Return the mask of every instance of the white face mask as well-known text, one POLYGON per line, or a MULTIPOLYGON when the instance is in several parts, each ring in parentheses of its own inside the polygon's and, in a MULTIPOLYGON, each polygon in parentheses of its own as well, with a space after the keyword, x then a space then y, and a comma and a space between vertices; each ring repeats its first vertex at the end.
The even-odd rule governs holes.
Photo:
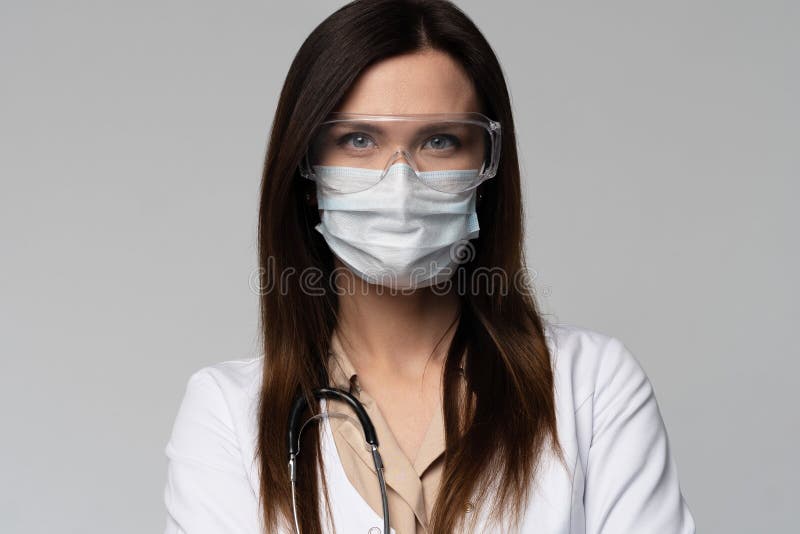
MULTIPOLYGON (((335 255, 353 272, 369 283, 402 289, 424 287, 447 280, 452 276, 459 261, 458 248, 479 234, 475 189, 457 193, 447 193, 435 190, 421 182, 407 163, 396 163, 390 167, 385 177, 372 187, 353 193, 342 193, 325 186, 337 180, 375 180, 383 171, 349 167, 317 166, 317 201, 322 221, 314 228, 320 232, 335 255)), ((435 171, 422 173, 427 179, 446 182, 454 180, 472 181, 477 173, 476 169, 435 171)))

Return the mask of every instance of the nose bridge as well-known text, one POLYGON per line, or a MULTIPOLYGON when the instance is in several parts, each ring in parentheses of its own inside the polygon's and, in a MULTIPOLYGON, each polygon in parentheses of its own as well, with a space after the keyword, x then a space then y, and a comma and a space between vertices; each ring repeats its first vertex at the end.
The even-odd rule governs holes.
POLYGON ((414 180, 416 179, 416 166, 409 152, 403 149, 397 149, 390 157, 386 165, 384 177, 391 183, 397 196, 394 200, 404 207, 410 198, 414 180), (406 163, 408 167, 404 166, 393 167, 399 163, 406 163))
POLYGON ((410 153, 406 149, 402 148, 398 148, 391 154, 387 163, 386 167, 388 168, 396 163, 404 161, 416 171, 417 170, 416 165, 410 153))

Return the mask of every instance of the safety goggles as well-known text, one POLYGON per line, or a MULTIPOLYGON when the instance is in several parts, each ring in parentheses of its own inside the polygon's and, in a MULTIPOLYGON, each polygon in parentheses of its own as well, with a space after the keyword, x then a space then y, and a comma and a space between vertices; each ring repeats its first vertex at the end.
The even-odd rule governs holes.
POLYGON ((383 179, 392 165, 404 158, 421 182, 437 191, 453 193, 468 191, 496 174, 500 154, 501 124, 477 112, 400 115, 377 115, 333 112, 321 123, 312 137, 300 166, 301 175, 327 188, 344 193, 359 192, 375 185, 383 179))

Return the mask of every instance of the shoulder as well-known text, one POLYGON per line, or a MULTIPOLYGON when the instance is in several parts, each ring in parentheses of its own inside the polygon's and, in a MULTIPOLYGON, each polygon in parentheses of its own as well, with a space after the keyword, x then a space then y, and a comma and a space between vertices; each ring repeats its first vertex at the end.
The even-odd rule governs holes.
POLYGON ((263 356, 250 358, 226 360, 201 367, 192 372, 187 380, 184 398, 184 404, 191 399, 198 409, 220 409, 223 404, 229 408, 233 419, 241 418, 243 407, 252 405, 259 393, 263 366, 263 356))
POLYGON ((574 324, 562 323, 545 323, 545 335, 551 354, 556 382, 557 395, 570 397, 575 409, 579 408, 587 401, 618 390, 633 387, 649 386, 649 382, 642 366, 637 358, 621 339, 613 335, 574 324))
POLYGON ((576 469, 574 481, 581 486, 583 513, 588 532, 663 532, 693 534, 695 530, 694 519, 681 493, 676 464, 671 452, 668 435, 651 382, 636 357, 619 338, 580 326, 560 324, 547 326, 547 336, 554 364, 556 402, 559 409, 559 437, 568 455, 574 455, 576 469))
POLYGON ((246 450, 255 436, 258 394, 260 389, 263 357, 223 361, 198 368, 189 375, 167 448, 168 456, 183 451, 192 456, 208 454, 206 447, 221 447, 229 449, 233 444, 246 450))
POLYGON ((222 394, 230 398, 245 396, 251 393, 253 389, 259 387, 263 366, 263 356, 248 358, 227 360, 211 364, 197 369, 189 375, 186 389, 214 386, 219 389, 222 394))
POLYGON ((229 360, 202 367, 190 373, 165 451, 168 461, 164 498, 167 511, 167 533, 253 532, 259 531, 260 508, 258 502, 259 483, 258 466, 255 455, 256 419, 254 393, 258 390, 261 364, 260 358, 229 360))

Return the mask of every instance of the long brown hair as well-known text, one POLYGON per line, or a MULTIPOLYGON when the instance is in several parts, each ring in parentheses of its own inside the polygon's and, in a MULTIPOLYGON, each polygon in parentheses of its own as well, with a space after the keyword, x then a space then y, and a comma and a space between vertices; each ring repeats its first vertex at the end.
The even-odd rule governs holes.
MULTIPOLYGON (((481 32, 459 8, 445 0, 360 0, 345 5, 320 23, 302 44, 290 68, 275 113, 263 172, 258 229, 261 294, 261 325, 263 336, 264 370, 259 409, 258 459, 261 473, 260 497, 267 532, 274 532, 283 521, 291 525, 291 496, 287 468, 287 422, 292 401, 299 393, 306 395, 314 413, 319 410, 310 392, 328 383, 327 354, 337 318, 337 298, 329 276, 334 268, 332 253, 314 226, 319 219, 317 209, 305 200, 312 182, 299 176, 298 165, 315 128, 338 103, 365 67, 384 58, 431 48, 445 52, 461 64, 473 81, 485 114, 502 124, 501 158, 497 175, 480 186, 482 199, 479 205, 480 237, 471 242, 471 259, 457 268, 468 279, 478 272, 523 273, 523 226, 519 170, 510 100, 500 64, 481 32)), ((542 455, 549 443, 561 458, 557 435, 552 369, 542 321, 531 293, 509 283, 506 291, 467 291, 460 294, 461 312, 444 366, 443 387, 446 445, 441 486, 430 521, 432 533, 448 533, 457 530, 464 513, 464 504, 476 495, 495 495, 490 509, 516 519, 521 515, 542 455), (466 352, 465 380, 474 401, 466 403, 459 395, 459 362, 466 352), (486 491, 496 484, 497 493, 486 491)), ((319 432, 306 432, 297 483, 298 506, 302 533, 320 534, 319 491, 327 497, 327 487, 318 488, 316 472, 322 461, 319 432)))

